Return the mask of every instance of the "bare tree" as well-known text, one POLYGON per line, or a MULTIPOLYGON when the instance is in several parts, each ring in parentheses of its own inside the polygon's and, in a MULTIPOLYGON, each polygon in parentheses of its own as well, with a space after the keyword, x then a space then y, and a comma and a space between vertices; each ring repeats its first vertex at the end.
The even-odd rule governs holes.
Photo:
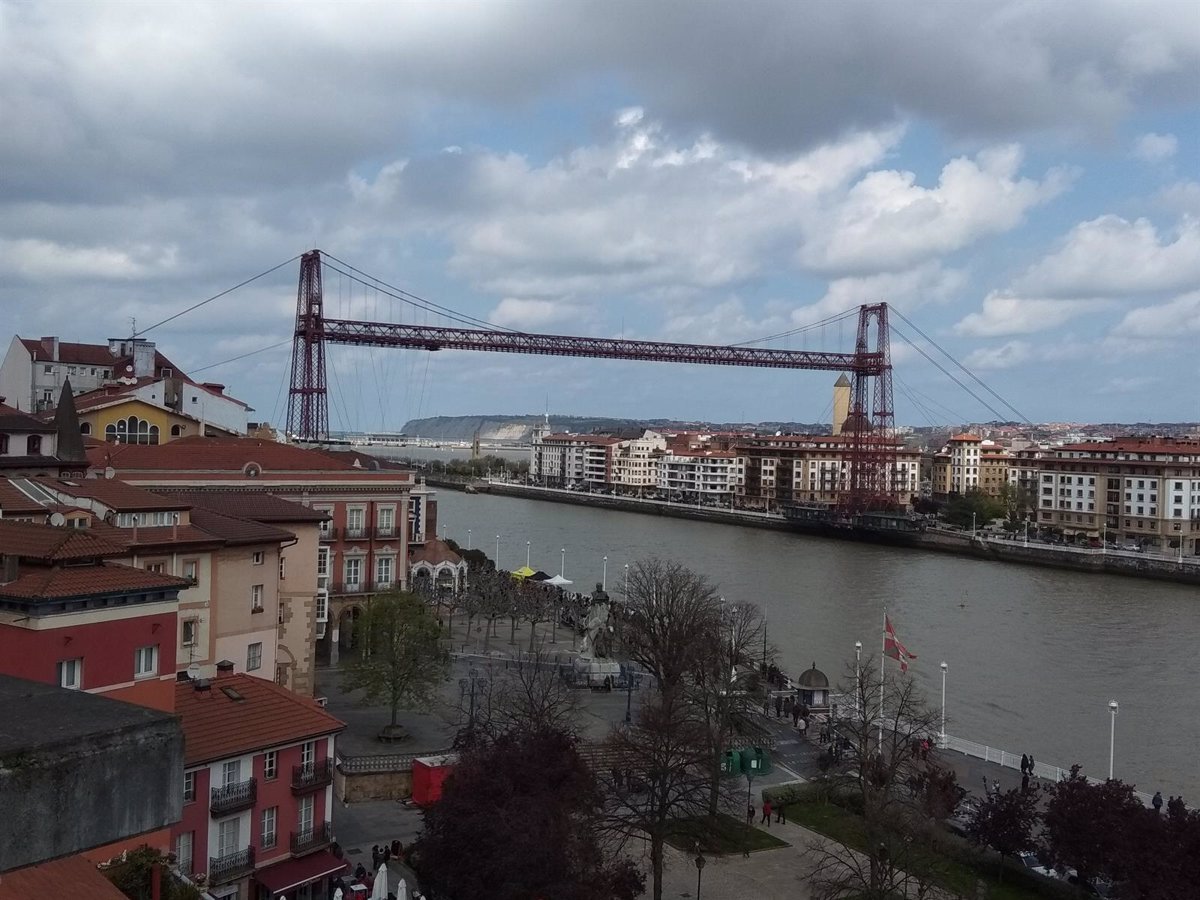
POLYGON ((653 900, 662 900, 664 851, 667 839, 681 821, 701 816, 707 808, 709 773, 708 741, 703 722, 699 720, 680 690, 664 692, 644 703, 633 726, 615 730, 607 744, 613 763, 611 772, 599 774, 609 827, 626 838, 641 836, 647 840, 650 852, 653 900))
POLYGON ((663 692, 670 692, 682 685, 687 677, 703 664, 705 656, 712 650, 714 636, 720 634, 722 621, 721 603, 714 588, 706 578, 675 562, 651 559, 638 562, 629 570, 627 608, 620 619, 619 650, 655 676, 663 692))
POLYGON ((502 734, 547 730, 573 735, 578 732, 578 719, 581 705, 577 694, 561 676, 557 668, 540 649, 505 662, 503 669, 494 663, 479 667, 471 667, 467 675, 459 680, 460 688, 456 706, 461 727, 456 742, 456 746, 470 746, 495 740, 502 734))
POLYGON ((881 681, 869 658, 859 672, 849 667, 848 687, 857 700, 855 714, 836 722, 835 748, 845 762, 842 777, 835 782, 847 795, 847 805, 861 813, 865 848, 853 847, 834 840, 822 840, 812 845, 811 878, 815 897, 832 899, 852 895, 881 900, 897 895, 923 897, 934 889, 937 872, 931 870, 927 851, 933 832, 914 785, 920 783, 929 764, 921 744, 937 733, 938 713, 930 708, 909 677, 890 673, 881 681))

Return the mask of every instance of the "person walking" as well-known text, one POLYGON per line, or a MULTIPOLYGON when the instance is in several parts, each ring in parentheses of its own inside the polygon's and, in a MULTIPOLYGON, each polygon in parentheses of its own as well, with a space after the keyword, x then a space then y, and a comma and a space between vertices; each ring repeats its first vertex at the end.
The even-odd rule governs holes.
POLYGON ((1027 755, 1023 753, 1020 765, 1022 774, 1028 777, 1029 771, 1029 759, 1027 755))
POLYGON ((748 805, 747 812, 747 826, 753 826, 755 817, 755 809, 753 805, 748 805))
POLYGON ((776 808, 776 823, 782 823, 786 824, 786 817, 784 807, 782 803, 776 808))
POLYGON ((1163 799, 1160 791, 1156 791, 1152 799, 1151 804, 1155 812, 1156 813, 1160 813, 1163 805, 1163 799))
POLYGON ((807 719, 801 718, 798 723, 797 726, 799 730, 800 737, 803 738, 806 734, 807 726, 808 724, 807 719))
POLYGON ((991 797, 991 788, 985 775, 982 778, 983 785, 985 792, 985 797, 991 797))
POLYGON ((1001 789, 998 780, 993 780, 992 785, 992 790, 994 795, 998 797, 1001 793, 1001 789))
POLYGON ((792 703, 791 715, 793 720, 793 726, 798 727, 800 716, 801 707, 799 703, 792 703))
POLYGON ((1021 790, 1023 794, 1028 793, 1029 789, 1029 777, 1028 773, 1023 773, 1022 778, 1021 786, 1021 790))
POLYGON ((770 827, 771 823, 772 805, 769 800, 764 798, 762 805, 762 818, 760 824, 765 823, 770 827))
POLYGON ((791 695, 784 698, 783 704, 784 718, 790 718, 793 714, 794 704, 791 695))
POLYGON ((776 694, 775 699, 775 710, 776 718, 782 717, 783 703, 782 695, 776 694))
POLYGON ((1028 768, 1031 778, 1034 774, 1035 762, 1033 756, 1029 754, 1028 759, 1028 768))

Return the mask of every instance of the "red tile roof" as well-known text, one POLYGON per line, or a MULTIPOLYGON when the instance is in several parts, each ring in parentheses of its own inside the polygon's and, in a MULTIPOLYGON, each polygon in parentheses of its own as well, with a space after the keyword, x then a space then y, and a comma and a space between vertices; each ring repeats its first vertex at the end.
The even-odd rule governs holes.
POLYGON ((7 479, 0 479, 0 513, 7 515, 35 513, 40 514, 48 514, 48 511, 17 488, 7 479))
POLYGON ((202 507, 225 515, 262 522, 274 523, 287 522, 320 522, 329 519, 328 513, 260 491, 179 491, 160 491, 165 496, 193 507, 202 507))
POLYGON ((0 402, 0 431, 46 433, 53 433, 55 430, 54 426, 42 421, 28 413, 0 402))
POLYGON ((50 561, 58 561, 114 557, 126 554, 126 548, 117 542, 93 533, 88 529, 79 529, 4 520, 0 520, 0 552, 17 557, 50 561))
POLYGON ((0 584, 0 597, 28 600, 81 598, 107 594, 130 593, 170 589, 181 590, 191 585, 189 580, 114 563, 104 563, 90 566, 22 566, 15 581, 0 584))
POLYGON ((162 445, 108 445, 89 449, 89 460, 96 466, 110 465, 119 471, 180 470, 215 472, 241 471, 250 463, 257 463, 265 473, 287 471, 361 471, 350 464, 317 450, 310 450, 288 444, 253 438, 223 437, 219 438, 194 436, 182 438, 162 445))
POLYGON ((247 519, 226 516, 198 506, 191 511, 191 520, 199 529, 221 539, 228 545, 241 545, 285 542, 295 540, 295 534, 286 530, 247 519))
MULTIPOLYGON (((123 357, 114 355, 106 344, 87 344, 59 341, 57 362, 61 363, 105 367, 111 369, 115 374, 119 374, 119 367, 132 362, 132 357, 123 357)), ((53 348, 50 341, 31 339, 21 339, 22 343, 31 354, 36 354, 37 361, 50 362, 53 358, 53 348)), ((182 375, 178 368, 160 352, 155 350, 155 371, 169 367, 176 375, 182 375)))
POLYGON ((239 673, 219 676, 211 681, 209 690, 197 691, 194 682, 177 682, 175 712, 181 718, 185 739, 185 763, 188 767, 340 732, 346 725, 327 712, 313 700, 296 694, 267 680, 239 673), (232 689, 242 700, 232 698, 222 688, 232 689))
POLYGON ((409 559, 410 566, 417 563, 424 563, 434 566, 447 562, 456 565, 462 561, 462 557, 453 551, 449 546, 439 539, 428 540, 422 545, 414 545, 410 548, 409 559))
POLYGON ((195 550, 201 547, 218 548, 225 543, 224 539, 218 537, 193 525, 139 527, 135 534, 132 528, 119 528, 103 522, 93 522, 88 530, 124 547, 127 553, 137 550, 142 551, 157 549, 195 550))
POLYGON ((1119 438, 1112 440, 1097 442, 1088 442, 1064 445, 1055 449, 1066 451, 1108 453, 1117 452, 1154 453, 1180 453, 1193 454, 1200 453, 1200 441, 1163 438, 1119 438))
POLYGON ((161 495, 116 479, 95 478, 77 479, 67 479, 43 477, 32 480, 51 489, 76 498, 94 499, 115 510, 123 512, 133 512, 153 510, 182 511, 188 509, 191 505, 176 498, 161 495))
POLYGON ((82 856, 72 856, 5 873, 0 878, 0 900, 30 900, 34 898, 57 896, 95 900, 126 900, 125 895, 112 884, 97 867, 82 856))
POLYGON ((971 433, 960 433, 949 438, 949 442, 980 442, 982 438, 971 433))

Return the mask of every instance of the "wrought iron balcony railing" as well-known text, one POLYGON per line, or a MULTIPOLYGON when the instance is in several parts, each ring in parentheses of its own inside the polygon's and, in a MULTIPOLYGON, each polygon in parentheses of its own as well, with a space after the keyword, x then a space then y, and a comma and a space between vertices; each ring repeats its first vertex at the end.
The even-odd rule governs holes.
POLYGON ((257 798, 257 779, 252 777, 247 780, 226 786, 211 789, 210 811, 214 818, 253 807, 257 798))
POLYGON ((304 831, 292 833, 290 841, 290 851, 293 856, 302 856, 327 847, 332 843, 332 837, 331 822, 316 823, 313 828, 304 831))
POLYGON ((328 758, 310 764, 293 766, 291 786, 294 795, 302 795, 322 788, 332 782, 332 761, 328 758))
POLYGON ((255 851, 252 846, 239 851, 216 857, 209 857, 208 879, 211 884, 216 885, 234 881, 254 872, 255 851))

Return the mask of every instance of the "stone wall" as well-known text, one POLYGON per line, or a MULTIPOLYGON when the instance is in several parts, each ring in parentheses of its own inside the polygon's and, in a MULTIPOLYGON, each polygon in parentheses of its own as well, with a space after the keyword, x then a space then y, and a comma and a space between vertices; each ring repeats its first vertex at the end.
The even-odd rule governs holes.
POLYGON ((412 769, 405 771, 362 773, 343 773, 339 769, 335 775, 335 794, 345 803, 352 803, 370 800, 390 800, 397 801, 410 798, 412 793, 412 769))

